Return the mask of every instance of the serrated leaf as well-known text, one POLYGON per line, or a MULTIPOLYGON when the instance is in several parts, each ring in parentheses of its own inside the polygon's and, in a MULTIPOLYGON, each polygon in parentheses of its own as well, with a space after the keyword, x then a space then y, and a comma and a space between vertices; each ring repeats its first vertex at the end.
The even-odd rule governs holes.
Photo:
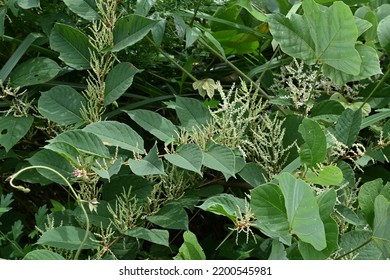
POLYGON ((166 143, 170 142, 174 139, 176 139, 179 133, 175 125, 169 120, 165 118, 159 114, 148 110, 140 109, 136 109, 138 110, 126 111, 126 112, 138 125, 149 132, 160 140, 166 143))
POLYGON ((119 51, 136 43, 145 37, 158 22, 159 21, 152 20, 142 16, 131 14, 133 15, 126 16, 119 19, 115 25, 113 32, 114 40, 114 46, 112 49, 113 53, 119 51))
POLYGON ((180 121, 182 126, 186 128, 187 130, 191 131, 195 128, 196 129, 200 129, 210 121, 211 116, 209 111, 203 103, 196 99, 177 96, 176 99, 176 112, 180 121))
POLYGON ((228 218, 234 222, 239 217, 240 213, 245 211, 245 200, 234 196, 230 194, 219 194, 221 195, 216 195, 209 198, 204 201, 202 205, 198 206, 200 208, 205 211, 211 212, 215 214, 224 216, 228 218))
POLYGON ((99 15, 97 11, 96 2, 95 0, 63 0, 63 1, 70 10, 79 16, 85 19, 90 21, 95 20, 99 18, 99 15))
POLYGON ((48 58, 42 57, 37 57, 28 60, 19 65, 11 72, 9 77, 11 81, 12 86, 17 87, 23 87, 37 84, 41 84, 49 81, 58 75, 61 69, 56 62, 48 58))
POLYGON ((87 36, 79 30, 67 25, 59 23, 56 23, 51 32, 50 37, 50 47, 54 50, 60 53, 60 59, 65 62, 68 66, 72 67, 78 70, 89 69, 90 67, 90 52, 93 48, 90 44, 87 36))
POLYGON ((147 218, 148 221, 163 228, 169 229, 184 230, 188 230, 188 222, 189 224, 188 216, 186 212, 180 204, 176 203, 168 203, 161 208, 157 213, 149 216, 147 218))
POLYGON ((300 156, 302 164, 306 164, 310 167, 314 167, 317 164, 323 162, 326 158, 326 151, 327 147, 326 138, 324 133, 319 124, 314 121, 310 119, 304 119, 298 130, 302 136, 305 142, 301 147, 300 152, 300 156))
MULTIPOLYGON (((56 228, 50 229, 44 232, 38 240, 36 244, 44 245, 56 248, 68 250, 78 250, 87 232, 84 229, 72 226, 62 226, 56 228)), ((98 242, 93 242, 94 238, 95 239, 93 234, 89 232, 88 237, 82 248, 85 249, 97 249, 99 246, 98 242)))
POLYGON ((179 250, 178 254, 173 258, 176 260, 206 260, 206 257, 203 250, 198 241, 196 237, 192 232, 188 231, 185 231, 183 235, 184 242, 183 243, 179 250))
POLYGON ((61 86, 56 86, 47 91, 42 93, 38 101, 38 109, 41 114, 48 119, 61 125, 68 125, 83 121, 81 113, 81 109, 86 105, 86 101, 84 97, 70 86, 60 85, 61 86))
POLYGON ((259 229, 267 235, 287 245, 291 245, 291 239, 292 237, 289 231, 289 223, 287 217, 283 195, 279 187, 271 183, 267 183, 259 186, 251 190, 251 197, 250 206, 257 219, 257 225, 259 229))
POLYGON ((144 240, 160 245, 164 246, 169 247, 169 232, 166 230, 152 229, 150 230, 145 228, 140 227, 126 230, 125 235, 144 240))
POLYGON ((123 62, 116 65, 108 74, 105 83, 105 87, 104 96, 105 94, 104 103, 105 107, 110 104, 116 100, 125 93, 125 92, 131 85, 133 81, 134 75, 142 71, 133 66, 131 63, 123 62))
POLYGON ((154 175, 167 175, 164 171, 164 166, 162 161, 158 156, 158 152, 156 144, 153 147, 146 156, 142 159, 129 159, 128 163, 131 170, 134 174, 139 176, 154 175))
POLYGON ((94 134, 100 138, 104 145, 109 146, 117 146, 123 149, 142 154, 144 153, 144 142, 141 136, 136 132, 129 126, 123 123, 115 121, 100 121, 87 125, 83 130, 94 134))
POLYGON ((201 168, 203 160, 203 154, 201 150, 198 145, 194 144, 183 144, 177 148, 176 153, 172 154, 165 154, 163 157, 171 163, 181 168, 193 171, 201 175, 201 168))
POLYGON ((278 176, 279 184, 285 200, 286 211, 291 233, 297 235, 299 239, 312 245, 316 250, 320 251, 326 248, 326 238, 324 225, 320 217, 318 204, 310 186, 300 179, 295 179, 290 173, 283 173, 278 176))
POLYGON ((109 158, 111 157, 109 151, 105 146, 98 136, 92 133, 85 131, 75 129, 77 130, 67 131, 58 135, 54 138, 48 141, 50 143, 64 142, 72 146, 79 151, 82 152, 100 157, 109 158))
POLYGON ((233 151, 227 147, 222 145, 214 144, 205 152, 203 152, 203 165, 207 167, 221 172, 235 178, 235 157, 233 151))
POLYGON ((7 152, 25 136, 29 130, 33 122, 34 118, 30 116, 26 117, 2 116, 0 119, 0 145, 4 147, 7 152))
MULTIPOLYGON (((59 173, 66 178, 70 177, 73 171, 73 167, 70 164, 65 158, 54 152, 50 150, 43 149, 37 152, 31 157, 27 160, 31 165, 40 166, 46 166, 55 170, 59 173)), ((38 168, 37 172, 46 178, 52 181, 62 185, 66 185, 66 182, 60 177, 56 174, 49 170, 38 168)))
POLYGON ((57 253, 44 249, 36 249, 38 250, 34 250, 28 253, 24 256, 23 260, 65 260, 65 258, 57 253))
POLYGON ((335 129, 335 137, 341 142, 349 147, 354 143, 358 134, 360 130, 360 126, 362 122, 362 114, 361 110, 354 111, 350 109, 346 109, 339 118, 336 124, 335 129))
POLYGON ((336 166, 326 166, 319 170, 317 174, 309 170, 306 175, 305 180, 311 183, 318 184, 324 186, 338 185, 342 182, 343 176, 343 174, 341 170, 336 166))

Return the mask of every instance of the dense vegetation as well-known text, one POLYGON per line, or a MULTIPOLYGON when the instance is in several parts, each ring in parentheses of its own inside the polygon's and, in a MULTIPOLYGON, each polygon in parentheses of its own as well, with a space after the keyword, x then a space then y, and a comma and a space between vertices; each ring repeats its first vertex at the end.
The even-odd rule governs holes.
POLYGON ((390 5, 382 0, 333 1, 329 0, 198 0, 194 1, 156 0, 1 0, 0 5, 0 108, 0 258, 17 259, 385 259, 390 257, 390 95, 389 76, 390 32, 390 5))

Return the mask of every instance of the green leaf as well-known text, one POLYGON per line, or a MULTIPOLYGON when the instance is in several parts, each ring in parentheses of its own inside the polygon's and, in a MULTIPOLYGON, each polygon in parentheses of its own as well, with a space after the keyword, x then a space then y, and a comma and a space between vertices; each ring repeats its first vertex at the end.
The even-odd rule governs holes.
POLYGON ((375 210, 375 215, 373 229, 373 239, 385 258, 390 258, 390 201, 382 195, 380 195, 375 198, 374 206, 375 210))
POLYGON ((258 164, 249 162, 250 163, 245 163, 244 167, 241 170, 238 174, 243 179, 253 187, 256 187, 265 183, 266 183, 265 175, 266 176, 265 172, 258 164))
POLYGON ((17 4, 20 8, 25 9, 36 8, 40 7, 40 0, 17 0, 17 4))
POLYGON ((0 36, 1 38, 4 34, 4 23, 7 10, 6 7, 0 7, 0 36))
POLYGON ((383 111, 377 113, 369 116, 363 119, 360 126, 360 130, 361 130, 374 124, 380 121, 389 117, 390 117, 390 110, 383 109, 383 111))
POLYGON ((137 0, 135 14, 142 16, 147 16, 147 15, 152 7, 155 5, 156 1, 157 0, 137 0))
POLYGON ((303 0, 302 5, 310 32, 315 44, 316 56, 317 61, 330 66, 347 74, 356 75, 360 74, 361 59, 355 47, 358 34, 358 30, 356 26, 354 17, 349 7, 340 1, 334 3, 328 8, 322 7, 316 4, 314 0, 303 0))
POLYGON ((377 33, 380 45, 383 47, 388 55, 390 54, 390 15, 389 15, 379 22, 377 30, 377 33))
POLYGON ((336 124, 335 129, 335 135, 336 139, 349 147, 354 143, 359 132, 362 121, 362 114, 361 110, 354 111, 348 108, 342 113, 342 114, 339 118, 336 124))
POLYGON ((317 164, 323 162, 326 158, 326 150, 327 148, 326 137, 323 131, 317 122, 309 119, 304 119, 298 130, 301 134, 305 142, 301 147, 300 152, 301 163, 306 164, 310 167, 314 167, 317 164))
POLYGON ((274 239, 272 242, 272 249, 269 257, 268 260, 288 260, 285 248, 282 243, 274 239))
POLYGON ((87 36, 79 30, 68 25, 57 23, 54 26, 50 35, 50 47, 54 50, 60 53, 60 59, 65 62, 68 66, 72 67, 78 70, 89 69, 90 67, 90 52, 93 48, 90 44, 87 36))
POLYGON ((50 143, 54 143, 61 142, 66 143, 72 146, 78 150, 78 151, 83 152, 87 154, 94 155, 99 157, 110 158, 110 154, 108 150, 98 136, 92 133, 81 130, 75 130, 67 131, 58 135, 54 138, 48 141, 50 143))
POLYGON ((160 174, 161 175, 167 175, 164 171, 164 166, 162 160, 158 157, 158 153, 157 146, 156 143, 146 156, 142 159, 129 159, 128 163, 131 170, 134 174, 139 176, 154 175, 160 174))
POLYGON ((114 46, 112 49, 113 53, 119 51, 136 43, 145 37, 149 32, 159 21, 152 20, 142 16, 131 14, 133 15, 126 16, 119 19, 115 25, 113 32, 114 40, 114 46))
POLYGON ((186 128, 186 129, 190 131, 196 128, 200 129, 210 121, 211 117, 210 112, 202 102, 196 99, 177 96, 176 99, 176 110, 177 114, 182 126, 186 128))
POLYGON ((201 175, 201 168, 203 160, 203 154, 201 150, 198 145, 194 144, 184 144, 179 146, 174 154, 165 154, 163 157, 171 163, 181 168, 193 171, 201 175))
POLYGON ((120 148, 134 152, 142 154, 144 153, 144 142, 141 136, 130 127, 126 124, 115 121, 100 121, 88 125, 82 130, 84 131, 92 133, 99 137, 102 142, 107 146, 117 146, 120 148))
POLYGON ((347 232, 340 236, 339 255, 343 255, 350 252, 347 256, 348 259, 361 260, 376 260, 383 259, 382 253, 375 244, 374 242, 370 242, 373 234, 369 231, 354 230, 347 232))
POLYGON ((110 182, 111 177, 114 175, 118 174, 122 166, 123 160, 120 158, 113 161, 114 160, 112 160, 108 162, 101 159, 100 160, 96 160, 96 165, 91 167, 92 170, 100 177, 106 179, 110 182))
POLYGON ((236 5, 240 6, 246 10, 255 18, 259 21, 264 22, 268 19, 267 18, 265 14, 254 8, 253 4, 252 6, 252 1, 248 0, 237 0, 239 1, 235 1, 235 5, 236 5))
POLYGON ((44 249, 38 249, 28 253, 24 256, 23 260, 64 260, 66 259, 57 253, 44 249))
POLYGON ((206 260, 206 257, 203 250, 198 241, 196 237, 192 232, 188 231, 185 231, 183 235, 184 242, 183 243, 179 250, 178 254, 173 258, 176 260, 206 260))
POLYGON ((105 95, 104 104, 106 106, 110 104, 116 100, 125 93, 125 92, 131 85, 133 81, 134 76, 141 71, 135 67, 130 63, 126 62, 123 62, 116 65, 108 74, 106 80, 104 95, 105 95))
POLYGON ((213 144, 207 151, 203 153, 203 165, 209 168, 222 172, 235 178, 235 157, 233 151, 227 147, 222 145, 217 144, 213 144))
POLYGON ((374 218, 375 214, 375 208, 374 204, 377 196, 382 195, 390 201, 390 185, 383 186, 383 179, 379 178, 372 181, 367 182, 362 185, 359 190, 358 199, 359 205, 366 219, 368 224, 373 227, 374 218))
POLYGON ((29 130, 33 122, 34 118, 30 116, 26 117, 2 116, 0 119, 0 145, 4 147, 7 152, 25 136, 29 130))
POLYGON ((145 228, 140 227, 126 230, 125 234, 132 237, 148 241, 152 243, 169 247, 169 232, 166 230, 152 229, 150 230, 145 228))
POLYGON ((10 78, 12 86, 17 87, 23 87, 31 85, 40 84, 44 83, 52 79, 59 73, 61 69, 56 62, 48 58, 42 57, 37 57, 26 61, 16 67, 10 74, 10 78))
POLYGON ((79 16, 85 19, 90 21, 95 20, 99 18, 99 15, 97 11, 96 2, 95 0, 63 0, 63 1, 70 10, 79 16))
POLYGON ((81 109, 86 105, 86 101, 84 97, 70 86, 60 85, 61 86, 56 86, 47 91, 42 93, 38 101, 38 109, 41 114, 48 119, 61 125, 68 125, 83 121, 81 113, 81 109))
POLYGON ((186 212, 180 204, 176 203, 168 203, 161 208, 157 213, 147 217, 148 221, 163 228, 169 229, 184 230, 188 230, 188 216, 186 212))
POLYGON ((287 245, 291 245, 291 239, 292 237, 289 231, 289 224, 287 217, 283 195, 279 187, 271 183, 267 183, 254 188, 250 193, 251 197, 250 206, 257 219, 257 225, 262 232, 271 237, 287 245))
POLYGON ((319 195, 317 198, 321 218, 324 224, 326 236, 326 241, 327 247, 321 251, 316 250, 312 245, 299 241, 298 246, 299 246, 299 250, 302 255, 304 259, 319 260, 324 260, 328 258, 334 251, 338 249, 338 225, 331 216, 334 211, 334 207, 336 202, 337 194, 334 189, 329 189, 329 190, 319 195))
POLYGON ((295 179, 290 173, 283 173, 278 176, 279 184, 285 200, 286 211, 291 233, 296 235, 304 242, 311 244, 316 250, 320 251, 326 248, 326 240, 325 229, 319 213, 319 207, 310 186, 300 179, 295 179))
MULTIPOLYGON (((36 244, 44 245, 56 248, 68 250, 75 250, 79 249, 80 245, 81 245, 83 240, 86 233, 84 229, 72 226, 61 226, 56 228, 50 229, 44 232, 38 240, 36 244)), ((99 246, 98 242, 93 242, 94 238, 95 239, 93 234, 89 232, 88 237, 82 248, 85 249, 97 249, 99 246)))
POLYGON ((202 205, 198 206, 200 208, 205 211, 211 212, 217 215, 221 215, 226 217, 230 219, 231 221, 235 222, 241 213, 245 212, 245 200, 234 196, 230 194, 218 194, 220 195, 215 195, 205 200, 202 205))
POLYGON ((62 156, 63 157, 68 161, 74 164, 74 165, 78 165, 78 159, 77 159, 80 155, 80 153, 76 148, 69 144, 62 142, 58 142, 54 143, 46 144, 45 149, 50 150, 62 156))
POLYGON ((319 170, 317 174, 309 170, 308 171, 306 175, 305 180, 311 183, 318 184, 324 186, 338 185, 342 182, 343 178, 343 174, 341 170, 336 166, 326 166, 319 170))
MULTIPOLYGON (((66 178, 70 177, 73 171, 73 167, 70 164, 65 158, 58 154, 50 150, 43 149, 37 152, 31 157, 27 160, 31 165, 40 166, 46 166, 51 168, 55 170, 59 173, 66 178)), ((66 185, 66 183, 63 179, 53 172, 49 170, 38 168, 37 172, 46 178, 61 185, 66 185)))
POLYGON ((138 125, 149 132, 160 140, 166 143, 170 142, 174 139, 176 139, 179 133, 175 125, 169 120, 165 118, 159 114, 148 110, 140 109, 136 109, 138 110, 126 111, 126 112, 138 125))

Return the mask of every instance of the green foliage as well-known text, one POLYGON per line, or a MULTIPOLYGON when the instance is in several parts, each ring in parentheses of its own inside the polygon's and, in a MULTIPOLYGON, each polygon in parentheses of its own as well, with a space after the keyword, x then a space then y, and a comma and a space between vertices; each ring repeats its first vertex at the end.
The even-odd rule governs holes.
POLYGON ((0 258, 34 260, 99 259, 162 259, 199 260, 223 258, 246 259, 387 259, 390 254, 390 174, 387 167, 390 159, 389 34, 390 6, 379 1, 359 1, 305 0, 293 4, 285 0, 274 1, 275 10, 270 11, 264 1, 167 1, 65 0, 61 1, 10 1, 0 5, 0 61, 0 168, 2 180, 0 191, 0 258))

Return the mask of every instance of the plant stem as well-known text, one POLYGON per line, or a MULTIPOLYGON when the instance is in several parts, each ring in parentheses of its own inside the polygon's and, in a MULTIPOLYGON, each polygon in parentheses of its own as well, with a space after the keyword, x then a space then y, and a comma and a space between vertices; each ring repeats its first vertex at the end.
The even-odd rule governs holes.
POLYGON ((194 22, 194 21, 196 17, 201 4, 202 0, 198 0, 195 7, 194 8, 194 14, 189 25, 192 29, 194 22))
POLYGON ((374 88, 364 101, 362 105, 361 105, 359 109, 362 109, 363 107, 368 101, 372 96, 385 81, 390 73, 390 68, 389 66, 386 72, 379 82, 374 88))
POLYGON ((336 258, 336 260, 338 260, 346 256, 347 255, 352 253, 358 250, 366 245, 372 241, 371 237, 370 239, 369 239, 362 244, 348 252, 336 258))
POLYGON ((27 193, 31 190, 22 186, 14 185, 13 181, 19 174, 30 169, 45 169, 50 171, 54 173, 62 179, 66 184, 67 185, 74 196, 75 197, 78 204, 82 210, 85 217, 86 225, 85 234, 75 255, 74 259, 76 260, 78 259, 82 249, 88 238, 90 226, 90 223, 88 215, 84 207, 83 202, 70 183, 64 176, 57 171, 49 167, 45 166, 30 166, 22 169, 17 172, 9 177, 9 182, 11 186, 26 193, 27 193))

